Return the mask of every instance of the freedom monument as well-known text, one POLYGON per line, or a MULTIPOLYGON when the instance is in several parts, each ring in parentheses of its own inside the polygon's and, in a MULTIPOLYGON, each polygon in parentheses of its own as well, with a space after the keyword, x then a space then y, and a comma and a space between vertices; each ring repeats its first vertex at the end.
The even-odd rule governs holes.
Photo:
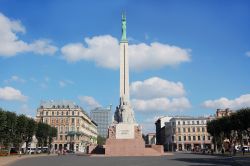
POLYGON ((120 104, 116 108, 114 116, 114 120, 113 124, 109 127, 108 132, 108 137, 106 141, 105 150, 105 155, 110 156, 128 156, 161 155, 163 152, 163 147, 160 145, 153 145, 150 147, 145 148, 145 143, 142 137, 142 132, 141 127, 136 123, 133 110, 130 104, 129 93, 129 70, 128 47, 128 41, 126 37, 126 18, 125 14, 122 14, 122 37, 120 43, 120 104))

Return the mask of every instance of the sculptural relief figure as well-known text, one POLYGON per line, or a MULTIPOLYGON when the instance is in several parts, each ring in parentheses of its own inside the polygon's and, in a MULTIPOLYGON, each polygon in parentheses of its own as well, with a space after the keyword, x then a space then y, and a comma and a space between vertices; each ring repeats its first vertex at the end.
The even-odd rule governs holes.
POLYGON ((124 102, 122 98, 120 99, 120 103, 119 107, 116 107, 116 109, 114 119, 116 123, 135 123, 134 113, 132 109, 132 107, 131 107, 129 102, 124 102))

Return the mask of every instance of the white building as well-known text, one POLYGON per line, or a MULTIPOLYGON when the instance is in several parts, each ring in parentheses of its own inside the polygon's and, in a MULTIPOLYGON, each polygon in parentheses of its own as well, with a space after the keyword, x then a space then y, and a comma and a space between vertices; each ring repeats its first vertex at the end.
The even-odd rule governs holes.
POLYGON ((193 150, 198 151, 202 149, 209 148, 210 150, 211 146, 211 142, 212 138, 211 137, 207 131, 207 127, 206 126, 207 122, 211 120, 211 118, 209 117, 175 117, 170 120, 170 121, 165 123, 165 134, 166 132, 165 147, 170 151, 176 151, 176 150, 180 151, 185 150, 189 151, 193 150))

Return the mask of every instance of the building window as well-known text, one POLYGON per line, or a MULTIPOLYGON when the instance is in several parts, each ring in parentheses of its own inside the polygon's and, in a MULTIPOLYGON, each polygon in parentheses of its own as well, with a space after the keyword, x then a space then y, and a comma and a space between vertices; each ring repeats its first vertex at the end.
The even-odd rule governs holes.
POLYGON ((72 115, 74 116, 74 111, 72 111, 72 115))
POLYGON ((52 116, 54 116, 54 111, 52 111, 52 116))
POLYGON ((179 141, 181 141, 181 136, 179 136, 179 141))
POLYGON ((184 136, 184 141, 186 141, 186 136, 184 136))
POLYGON ((200 132, 200 127, 197 127, 197 132, 200 132))
POLYGON ((188 128, 188 132, 190 132, 190 128, 188 128))
POLYGON ((61 120, 61 123, 63 123, 63 117, 61 120))
POLYGON ((61 113, 62 117, 64 114, 63 110, 61 113))
POLYGON ((210 136, 208 136, 208 140, 210 140, 210 136))
POLYGON ((186 128, 183 128, 183 132, 186 132, 186 128))
POLYGON ((180 121, 178 121, 178 125, 180 125, 180 121))
POLYGON ((195 132, 195 127, 194 128, 193 126, 192 131, 195 132))
POLYGON ((67 134, 65 137, 65 140, 67 140, 67 134))
POLYGON ((179 134, 181 132, 179 127, 178 130, 179 134))
POLYGON ((203 126, 202 128, 202 132, 205 132, 205 128, 203 126))
POLYGON ((63 138, 62 134, 61 136, 60 134, 60 140, 64 139, 63 138))
POLYGON ((194 124, 194 121, 192 121, 192 124, 194 124))
POLYGON ((174 140, 174 136, 172 136, 172 143, 174 140))
POLYGON ((48 111, 46 111, 46 116, 48 116, 48 111))
POLYGON ((74 124, 75 123, 75 119, 73 117, 72 119, 72 124, 74 124))
POLYGON ((200 136, 198 136, 198 140, 200 140, 200 136))
POLYGON ((205 136, 203 136, 203 140, 205 140, 205 136))
POLYGON ((63 131, 63 126, 60 126, 60 133, 64 132, 63 131))
POLYGON ((187 124, 190 124, 190 121, 187 121, 187 124))
POLYGON ((196 139, 196 136, 193 136, 193 141, 197 140, 196 139))
POLYGON ((197 121, 197 124, 199 124, 199 121, 197 121))
POLYGON ((183 121, 183 125, 185 125, 185 121, 183 121))
POLYGON ((188 140, 191 141, 191 136, 188 136, 188 140))
POLYGON ((59 115, 59 111, 57 111, 57 117, 59 115))

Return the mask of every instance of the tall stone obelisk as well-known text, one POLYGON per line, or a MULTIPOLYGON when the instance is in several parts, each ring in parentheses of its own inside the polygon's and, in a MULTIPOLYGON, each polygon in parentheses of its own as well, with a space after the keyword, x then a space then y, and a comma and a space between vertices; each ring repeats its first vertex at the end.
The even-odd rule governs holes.
POLYGON ((141 127, 135 122, 134 113, 130 104, 129 93, 129 69, 128 46, 128 42, 126 36, 126 16, 122 13, 122 37, 120 43, 120 104, 116 108, 114 117, 114 121, 111 125, 108 130, 108 137, 106 141, 105 148, 105 155, 112 156, 128 156, 161 155, 163 151, 161 146, 160 148, 155 145, 155 147, 149 148, 145 148, 145 143, 142 137, 141 127))
POLYGON ((128 123, 132 124, 135 123, 134 113, 130 104, 129 89, 129 67, 128 48, 128 41, 126 37, 126 18, 125 14, 122 14, 122 37, 120 43, 120 103, 116 110, 114 118, 115 122, 120 123, 128 123))

